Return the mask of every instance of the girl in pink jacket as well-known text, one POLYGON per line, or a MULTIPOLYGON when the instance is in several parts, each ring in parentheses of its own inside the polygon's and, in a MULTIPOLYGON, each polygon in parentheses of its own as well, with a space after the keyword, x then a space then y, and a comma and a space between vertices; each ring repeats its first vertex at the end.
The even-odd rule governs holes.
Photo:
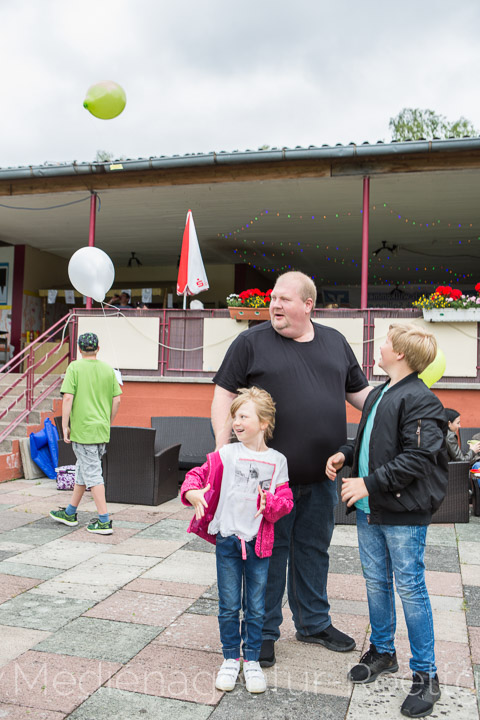
POLYGON ((293 496, 288 484, 287 458, 275 450, 267 447, 266 441, 272 437, 275 420, 275 405, 269 393, 256 387, 240 390, 230 409, 235 434, 239 442, 227 445, 208 455, 206 464, 187 473, 181 492, 182 503, 194 506, 195 514, 188 529, 216 545, 217 576, 219 599, 219 624, 224 660, 216 679, 216 688, 225 691, 233 690, 240 670, 240 644, 243 652, 243 670, 247 691, 254 693, 265 692, 266 686, 265 678, 258 662, 261 647, 269 558, 272 552, 274 536, 274 523, 293 509, 293 496), (243 619, 240 625, 240 608, 243 608, 243 619))

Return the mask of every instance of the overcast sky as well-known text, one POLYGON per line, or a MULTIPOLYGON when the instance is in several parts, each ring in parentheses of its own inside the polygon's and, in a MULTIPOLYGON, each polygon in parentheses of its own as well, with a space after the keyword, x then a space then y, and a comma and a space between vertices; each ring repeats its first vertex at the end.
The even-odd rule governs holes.
POLYGON ((0 167, 56 162, 93 161, 99 149, 129 158, 276 146, 287 147, 384 140, 390 140, 389 119, 405 107, 430 108, 452 120, 464 115, 480 129, 480 41, 480 1, 406 0, 400 3, 389 0, 282 0, 0 0, 1 113, 0 167), (94 117, 82 107, 87 88, 101 80, 115 80, 127 94, 127 106, 121 116, 107 122, 94 117))

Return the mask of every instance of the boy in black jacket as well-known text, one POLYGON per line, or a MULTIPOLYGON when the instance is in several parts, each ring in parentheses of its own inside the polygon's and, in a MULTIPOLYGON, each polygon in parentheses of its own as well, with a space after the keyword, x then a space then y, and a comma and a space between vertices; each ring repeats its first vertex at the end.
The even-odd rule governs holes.
POLYGON ((413 675, 413 685, 401 708, 401 713, 409 717, 424 717, 432 712, 434 704, 441 696, 435 663, 432 611, 425 583, 424 555, 427 527, 445 495, 448 475, 448 458, 445 445, 447 426, 443 405, 417 376, 435 359, 437 349, 436 340, 432 334, 415 325, 391 325, 385 342, 380 349, 380 366, 389 376, 389 381, 371 392, 365 402, 355 445, 345 445, 327 461, 326 474, 332 481, 344 464, 352 466, 352 477, 343 480, 342 499, 352 511, 356 509, 360 557, 366 582, 371 629, 370 648, 348 674, 353 683, 370 683, 381 674, 396 672, 398 668, 394 644, 396 624, 393 574, 402 602, 412 654, 410 665, 413 675))

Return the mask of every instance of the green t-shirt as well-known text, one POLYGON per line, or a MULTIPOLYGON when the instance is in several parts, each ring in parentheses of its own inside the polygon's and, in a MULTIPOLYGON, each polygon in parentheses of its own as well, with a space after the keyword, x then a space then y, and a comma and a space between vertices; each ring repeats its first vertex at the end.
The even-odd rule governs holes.
POLYGON ((68 393, 74 395, 73 405, 70 417, 70 439, 75 442, 86 444, 96 444, 109 442, 110 436, 110 422, 113 398, 122 394, 121 390, 112 367, 105 362, 95 359, 82 359, 71 362, 68 367, 61 388, 61 393, 68 393))

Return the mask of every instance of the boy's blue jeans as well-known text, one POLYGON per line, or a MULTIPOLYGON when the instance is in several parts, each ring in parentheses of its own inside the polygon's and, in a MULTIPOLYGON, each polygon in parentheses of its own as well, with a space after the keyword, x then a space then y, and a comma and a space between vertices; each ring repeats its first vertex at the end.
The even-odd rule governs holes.
POLYGON ((242 559, 241 543, 237 536, 222 537, 219 532, 216 537, 216 558, 219 601, 219 626, 224 658, 240 658, 240 643, 245 661, 259 660, 265 607, 265 594, 268 572, 269 558, 259 558, 255 552, 255 540, 245 543, 247 560, 242 559), (240 624, 240 611, 243 607, 243 617, 240 624))
POLYGON ((434 634, 432 612, 425 581, 425 569, 424 558, 427 526, 397 526, 368 524, 368 515, 357 509, 357 527, 360 557, 366 583, 371 629, 370 641, 380 653, 395 651, 394 640, 396 624, 395 602, 393 580, 394 574, 397 591, 402 601, 412 656, 410 666, 412 672, 422 671, 434 677, 436 671, 434 649, 434 634))

